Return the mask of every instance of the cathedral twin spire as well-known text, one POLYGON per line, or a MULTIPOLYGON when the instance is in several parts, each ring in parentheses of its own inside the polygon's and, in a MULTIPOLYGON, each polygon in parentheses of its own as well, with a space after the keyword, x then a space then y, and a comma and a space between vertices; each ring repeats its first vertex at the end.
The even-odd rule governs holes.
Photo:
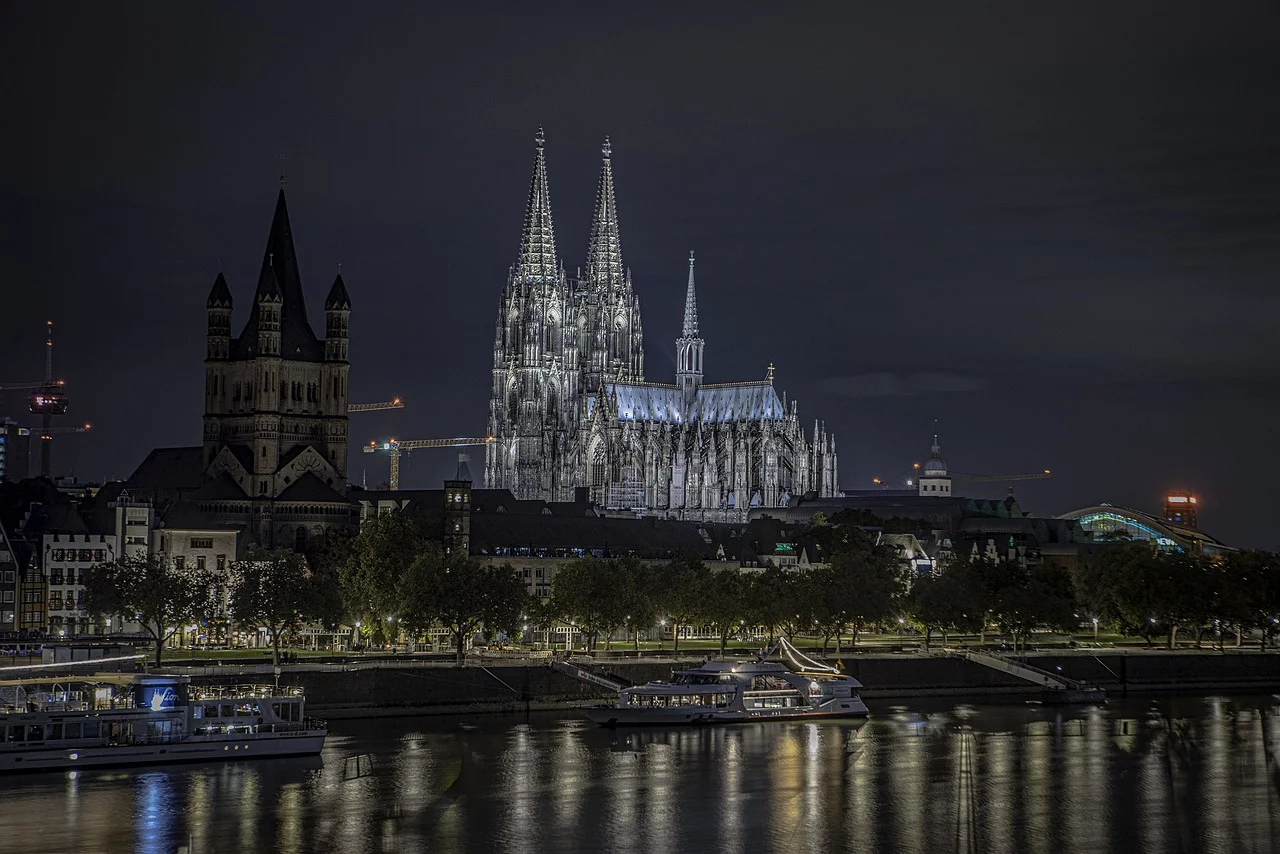
POLYGON ((530 189, 519 256, 516 266, 516 276, 519 281, 529 283, 551 284, 556 282, 559 274, 544 152, 545 134, 540 126, 535 139, 537 146, 534 171, 530 189))
POLYGON ((587 280, 592 288, 613 292, 623 287, 624 283, 618 220, 611 163, 611 143, 607 136, 602 146, 603 161, 587 257, 587 280))

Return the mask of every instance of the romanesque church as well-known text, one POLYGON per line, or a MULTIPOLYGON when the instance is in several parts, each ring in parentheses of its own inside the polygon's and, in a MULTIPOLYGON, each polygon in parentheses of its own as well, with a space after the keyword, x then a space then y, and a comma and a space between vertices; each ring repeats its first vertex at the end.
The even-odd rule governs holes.
POLYGON ((205 368, 205 406, 201 488, 192 496, 208 516, 248 532, 252 541, 305 550, 320 543, 331 528, 350 526, 353 512, 347 499, 349 295, 339 272, 324 303, 325 337, 317 337, 308 319, 283 185, 279 194, 252 304, 239 336, 231 336, 233 298, 223 275, 219 273, 207 300, 208 329, 205 368))
POLYGON ((810 438, 800 424, 797 404, 776 392, 772 365, 761 380, 715 384, 704 383, 704 342, 699 333, 692 252, 681 333, 675 344, 677 367, 674 383, 646 381, 639 300, 622 259, 609 140, 602 147, 603 162, 585 265, 575 278, 568 277, 556 250, 542 132, 540 128, 522 237, 516 263, 511 267, 497 317, 484 480, 487 488, 507 488, 519 498, 570 501, 585 487, 596 503, 615 510, 706 521, 744 519, 752 507, 777 507, 805 494, 828 497, 839 493, 835 440, 816 424, 810 438))

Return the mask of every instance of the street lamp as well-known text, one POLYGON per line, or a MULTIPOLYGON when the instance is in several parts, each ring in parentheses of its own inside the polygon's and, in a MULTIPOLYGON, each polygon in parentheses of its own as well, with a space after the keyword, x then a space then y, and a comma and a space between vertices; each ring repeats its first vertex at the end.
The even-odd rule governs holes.
POLYGON ((1096 616, 1092 618, 1094 640, 1096 644, 1098 640, 1098 625, 1099 621, 1096 616))
POLYGON ((659 650, 663 649, 664 633, 666 622, 665 618, 661 618, 659 622, 659 650))

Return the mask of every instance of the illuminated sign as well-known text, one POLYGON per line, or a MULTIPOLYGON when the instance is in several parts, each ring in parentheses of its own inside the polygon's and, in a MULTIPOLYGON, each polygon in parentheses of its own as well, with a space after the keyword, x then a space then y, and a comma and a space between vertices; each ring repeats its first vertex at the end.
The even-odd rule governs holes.
POLYGON ((141 700, 140 705, 153 711, 170 711, 175 708, 177 697, 175 689, 172 685, 143 685, 141 689, 141 700))
POLYGON ((1166 500, 1170 503, 1187 503, 1189 499, 1185 496, 1169 496, 1166 500))

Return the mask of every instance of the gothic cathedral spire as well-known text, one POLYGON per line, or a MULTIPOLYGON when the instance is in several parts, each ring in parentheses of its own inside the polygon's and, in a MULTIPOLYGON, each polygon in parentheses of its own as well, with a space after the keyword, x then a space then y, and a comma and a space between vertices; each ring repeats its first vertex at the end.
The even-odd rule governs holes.
POLYGON ((697 313, 694 272, 694 254, 691 250, 689 258, 689 269, 685 307, 681 337, 677 341, 677 385, 682 391, 687 403, 695 396, 703 381, 703 356, 704 340, 699 336, 697 313))
POLYGON ((544 151, 545 135, 540 126, 535 139, 537 145, 534 170, 531 184, 519 254, 515 270, 517 282, 524 283, 554 284, 558 279, 558 264, 550 203, 544 151))
POLYGON ((619 225, 616 207, 611 161, 611 143, 607 136, 602 145, 603 163, 599 183, 586 263, 586 277, 590 287, 597 290, 617 291, 625 286, 621 253, 619 225))

